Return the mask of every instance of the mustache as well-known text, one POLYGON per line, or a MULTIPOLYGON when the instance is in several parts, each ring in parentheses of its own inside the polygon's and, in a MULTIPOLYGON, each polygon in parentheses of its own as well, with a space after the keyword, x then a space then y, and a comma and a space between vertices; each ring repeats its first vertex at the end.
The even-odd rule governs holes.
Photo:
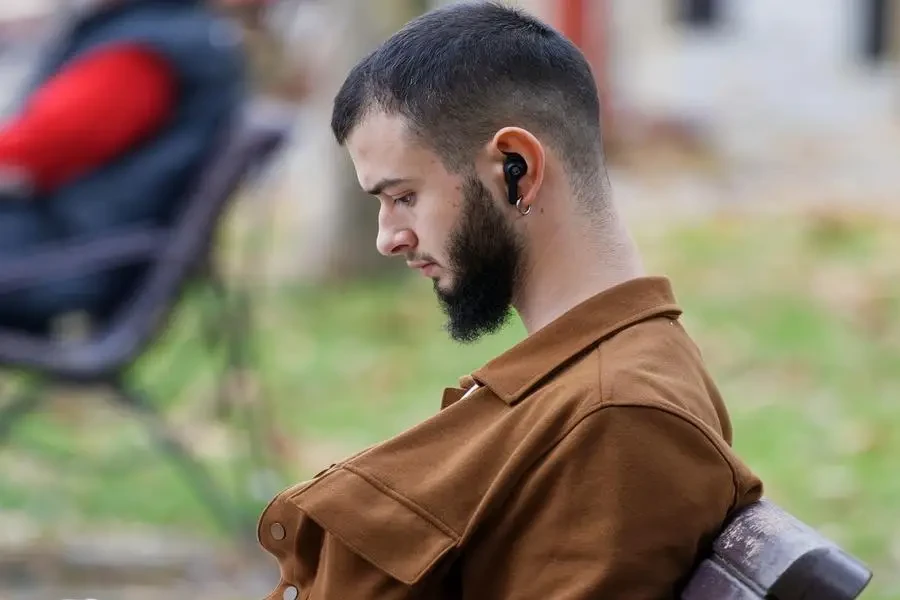
POLYGON ((413 263, 418 262, 425 263, 429 263, 440 264, 434 258, 429 255, 425 254, 421 254, 421 255, 409 253, 406 257, 407 262, 413 263))

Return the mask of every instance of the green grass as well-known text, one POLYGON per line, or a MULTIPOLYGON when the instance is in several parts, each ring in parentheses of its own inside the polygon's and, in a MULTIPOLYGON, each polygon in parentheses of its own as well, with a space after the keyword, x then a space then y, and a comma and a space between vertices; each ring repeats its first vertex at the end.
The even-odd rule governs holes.
MULTIPOLYGON (((715 220, 658 232, 638 231, 650 270, 671 276, 689 329, 699 344, 732 412, 737 450, 764 480, 770 497, 866 561, 877 573, 865 599, 900 598, 900 488, 896 456, 900 458, 900 224, 873 218, 826 215, 788 220, 715 220)), ((461 347, 447 341, 428 281, 412 278, 398 282, 360 283, 329 287, 268 290, 257 301, 256 371, 250 381, 252 396, 273 402, 273 446, 290 470, 281 483, 306 476, 339 457, 398 432, 436 411, 443 389, 520 339, 524 332, 518 323, 477 345, 461 347)), ((166 461, 151 453, 140 428, 88 395, 58 400, 53 410, 30 419, 16 432, 14 448, 0 455, 0 505, 29 515, 50 528, 60 525, 132 521, 210 532, 210 521, 166 461)), ((208 306, 197 299, 187 305, 162 345, 143 363, 137 375, 224 477, 228 453, 242 442, 241 432, 208 423, 218 377, 215 362, 204 354, 194 325, 208 306)), ((252 517, 265 503, 261 499, 244 499, 244 507, 252 517)))

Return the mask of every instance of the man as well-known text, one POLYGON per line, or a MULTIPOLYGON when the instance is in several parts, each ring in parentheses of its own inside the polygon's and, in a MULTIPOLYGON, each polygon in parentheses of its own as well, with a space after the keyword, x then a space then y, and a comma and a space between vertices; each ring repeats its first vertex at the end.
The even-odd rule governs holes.
POLYGON ((412 21, 353 69, 335 100, 332 124, 337 140, 348 147, 361 185, 380 202, 378 250, 399 258, 432 279, 454 340, 471 341, 504 325, 513 307, 527 327, 528 338, 445 392, 440 413, 411 430, 335 465, 278 495, 261 515, 258 534, 262 546, 279 560, 283 580, 269 598, 374 599, 591 599, 642 600, 674 598, 731 513, 761 497, 761 483, 732 452, 729 416, 696 348, 678 320, 680 312, 666 278, 645 276, 637 250, 613 204, 603 165, 597 93, 588 65, 574 46, 550 28, 519 11, 492 3, 450 5, 412 21))
MULTIPOLYGON (((242 54, 238 31, 206 8, 201 0, 93 0, 66 4, 72 11, 65 31, 46 56, 16 113, 0 129, 0 258, 24 258, 43 249, 70 246, 134 227, 163 226, 172 216, 192 177, 218 140, 241 102, 243 79, 242 54)), ((0 295, 0 325, 39 330, 60 313, 72 311, 95 312, 120 298, 125 277, 121 270, 64 277, 0 295)))

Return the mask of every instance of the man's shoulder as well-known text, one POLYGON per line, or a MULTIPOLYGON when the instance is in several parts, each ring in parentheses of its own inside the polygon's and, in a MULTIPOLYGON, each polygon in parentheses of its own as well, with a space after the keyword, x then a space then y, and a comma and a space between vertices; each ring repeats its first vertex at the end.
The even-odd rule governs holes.
POLYGON ((603 340, 596 346, 570 362, 523 400, 520 407, 524 418, 554 429, 553 433, 559 442, 577 427, 596 425, 603 430, 608 415, 628 413, 647 415, 649 409, 662 417, 661 423, 669 423, 668 431, 676 437, 686 433, 712 446, 727 459, 732 469, 741 470, 740 462, 731 449, 732 431, 730 416, 718 388, 706 367, 699 349, 678 320, 668 317, 656 317, 633 325, 603 340))
MULTIPOLYGON (((583 420, 602 430, 608 429, 610 422, 626 423, 638 429, 651 416, 656 425, 652 435, 704 445, 719 455, 740 485, 753 486, 757 479, 732 448, 732 427, 729 413, 717 386, 707 368, 698 347, 677 319, 655 318, 634 325, 603 341, 590 356, 574 366, 574 371, 583 371, 574 380, 587 381, 589 372, 597 382, 579 410, 583 420)), ((649 436, 648 432, 635 431, 639 436, 649 436)))
POLYGON ((731 423, 726 406, 714 381, 705 364, 699 349, 678 320, 667 318, 656 318, 635 325, 602 342, 594 353, 592 367, 595 371, 598 390, 594 397, 598 406, 622 406, 637 405, 661 409, 711 429, 730 444, 731 438, 731 423))
POLYGON ((536 411, 555 411, 573 409, 579 412, 590 411, 603 406, 624 405, 639 403, 691 414, 719 429, 724 429, 718 409, 724 410, 718 391, 704 363, 699 350, 677 319, 664 316, 649 319, 627 327, 604 339, 559 367, 550 377, 535 387, 520 403, 524 406, 533 404, 536 411))

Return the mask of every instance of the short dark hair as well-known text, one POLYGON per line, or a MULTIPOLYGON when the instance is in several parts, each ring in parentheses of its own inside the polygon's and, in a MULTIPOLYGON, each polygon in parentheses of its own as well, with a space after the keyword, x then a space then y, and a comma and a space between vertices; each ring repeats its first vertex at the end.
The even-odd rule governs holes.
POLYGON ((341 146, 369 111, 380 110, 405 117, 414 132, 439 154, 449 170, 460 172, 471 167, 474 152, 504 126, 519 126, 531 130, 560 154, 576 187, 596 185, 601 168, 600 102, 590 66, 577 47, 554 29, 522 11, 493 2, 457 3, 430 11, 407 24, 353 68, 333 102, 332 131, 341 146))

